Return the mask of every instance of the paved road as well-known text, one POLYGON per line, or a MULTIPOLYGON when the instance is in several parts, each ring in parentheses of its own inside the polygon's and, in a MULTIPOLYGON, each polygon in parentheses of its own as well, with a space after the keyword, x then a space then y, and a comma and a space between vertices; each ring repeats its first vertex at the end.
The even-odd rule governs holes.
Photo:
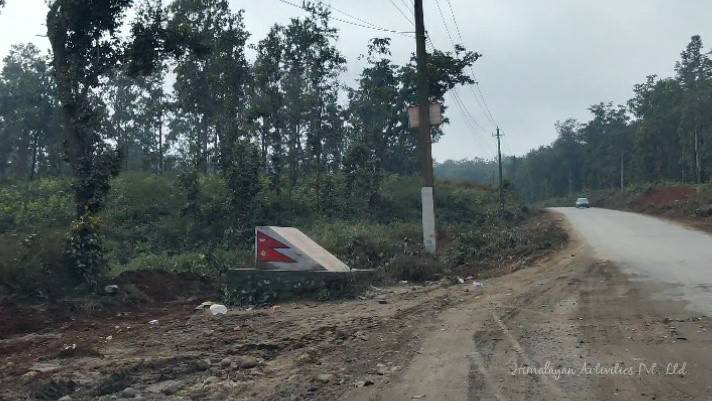
POLYGON ((564 208, 552 208, 566 217, 575 231, 591 246, 597 258, 613 262, 625 272, 637 278, 656 281, 669 287, 662 296, 670 297, 689 302, 688 309, 712 315, 712 236, 665 220, 638 214, 597 208, 586 209, 564 208))

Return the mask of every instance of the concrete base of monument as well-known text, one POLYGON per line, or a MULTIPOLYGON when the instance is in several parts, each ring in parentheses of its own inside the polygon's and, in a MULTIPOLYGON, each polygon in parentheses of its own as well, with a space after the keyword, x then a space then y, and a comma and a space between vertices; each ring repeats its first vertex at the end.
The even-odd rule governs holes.
POLYGON ((334 299, 352 298, 358 295, 378 278, 378 270, 352 270, 348 272, 308 271, 279 271, 259 269, 231 269, 226 274, 226 279, 225 301, 231 304, 244 305, 263 305, 299 299, 327 300, 334 299))

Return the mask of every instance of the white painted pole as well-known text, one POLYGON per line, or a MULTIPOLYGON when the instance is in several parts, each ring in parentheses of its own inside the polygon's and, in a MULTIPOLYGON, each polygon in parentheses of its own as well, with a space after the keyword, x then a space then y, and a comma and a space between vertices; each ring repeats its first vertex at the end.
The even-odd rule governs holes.
POLYGON ((437 246, 436 240, 435 223, 433 187, 424 187, 421 189, 422 211, 423 241, 424 248, 427 253, 435 255, 437 246))

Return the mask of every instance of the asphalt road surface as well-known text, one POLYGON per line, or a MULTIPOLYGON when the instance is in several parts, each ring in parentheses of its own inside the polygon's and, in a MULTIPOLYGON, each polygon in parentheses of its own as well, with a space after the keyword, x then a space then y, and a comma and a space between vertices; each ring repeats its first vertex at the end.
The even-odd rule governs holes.
POLYGON ((712 315, 712 236, 706 233, 687 228, 672 222, 639 214, 596 208, 587 209, 565 208, 554 208, 553 210, 566 216, 571 225, 593 249, 596 258, 613 262, 625 273, 639 279, 648 280, 668 285, 661 296, 688 302, 690 310, 712 315))

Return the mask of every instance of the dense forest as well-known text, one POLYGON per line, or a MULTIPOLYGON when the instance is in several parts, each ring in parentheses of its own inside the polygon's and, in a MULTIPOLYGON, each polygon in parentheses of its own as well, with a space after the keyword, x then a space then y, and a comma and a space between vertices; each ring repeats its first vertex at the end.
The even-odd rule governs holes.
POLYGON ((624 105, 601 103, 589 107, 593 119, 584 123, 571 119, 555 124, 558 137, 554 143, 532 151, 522 158, 507 158, 508 177, 523 196, 530 200, 539 200, 563 195, 586 194, 587 190, 613 188, 638 183, 664 181, 695 183, 708 182, 712 176, 712 56, 704 50, 702 39, 694 35, 676 63, 674 77, 662 78, 652 75, 633 88, 634 96, 624 105))
MULTIPOLYGON (((331 8, 319 2, 304 2, 302 14, 285 25, 273 25, 265 37, 252 39, 244 27, 245 13, 233 10, 227 0, 174 0, 170 2, 115 0, 88 3, 71 0, 50 0, 46 31, 52 49, 47 55, 32 44, 16 44, 5 58, 0 76, 0 212, 0 285, 34 287, 66 269, 75 281, 96 289, 107 272, 146 268, 218 269, 250 262, 255 225, 298 225, 356 267, 378 267, 420 242, 417 137, 408 126, 406 107, 415 101, 416 67, 414 58, 401 66, 391 59, 389 38, 374 38, 364 44, 363 58, 367 64, 355 82, 343 82, 346 61, 337 46, 338 30, 332 26, 331 8)), ((454 247, 460 234, 469 236, 462 243, 474 243, 472 230, 496 227, 496 195, 481 188, 441 186, 435 202, 448 208, 440 212, 439 232, 448 232, 454 247)), ((458 45, 448 52, 433 50, 427 58, 431 98, 444 106, 445 93, 457 86, 475 83, 466 72, 481 56, 458 45)), ((490 238, 509 238, 506 243, 516 247, 511 230, 504 229, 490 238)), ((507 216, 521 216, 521 208, 511 201, 507 216)), ((444 135, 440 128, 432 128, 433 139, 444 135)), ((484 250, 464 247, 460 255, 484 250)))

